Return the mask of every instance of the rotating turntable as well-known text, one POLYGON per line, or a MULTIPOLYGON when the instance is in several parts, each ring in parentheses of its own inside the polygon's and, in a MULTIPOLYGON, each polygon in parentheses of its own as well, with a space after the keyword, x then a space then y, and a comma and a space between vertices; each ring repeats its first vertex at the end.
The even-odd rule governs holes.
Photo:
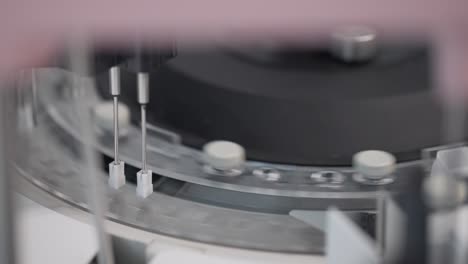
POLYGON ((89 77, 67 69, 53 68, 35 69, 33 82, 19 82, 16 94, 20 125, 16 141, 24 143, 19 155, 34 159, 11 159, 16 174, 23 176, 17 183, 51 195, 47 200, 59 199, 79 211, 92 210, 87 203, 89 183, 83 182, 84 168, 87 162, 82 150, 87 142, 82 115, 88 111, 91 115, 92 136, 97 139, 89 147, 97 153, 98 167, 92 169, 96 182, 106 186, 104 203, 109 207, 104 217, 128 228, 197 243, 264 252, 298 254, 323 254, 325 245, 324 213, 330 206, 345 211, 371 236, 379 238, 376 216, 381 196, 411 193, 420 176, 420 168, 432 161, 432 155, 441 149, 451 148, 453 142, 442 137, 442 109, 433 97, 429 71, 430 53, 426 45, 390 44, 381 46, 372 56, 355 60, 334 56, 322 48, 236 48, 221 46, 197 51, 179 48, 176 54, 149 50, 135 57, 124 52, 105 53, 98 51, 93 54, 96 68, 89 77), (120 130, 115 130, 111 110, 119 96, 120 130), (120 75, 109 75, 108 68, 120 67, 120 75), (313 224, 304 216, 317 214, 313 224), (139 94, 142 83, 146 86, 145 95, 139 94), (142 82, 141 68, 146 68, 142 82), (120 83, 120 90, 113 88, 120 83))

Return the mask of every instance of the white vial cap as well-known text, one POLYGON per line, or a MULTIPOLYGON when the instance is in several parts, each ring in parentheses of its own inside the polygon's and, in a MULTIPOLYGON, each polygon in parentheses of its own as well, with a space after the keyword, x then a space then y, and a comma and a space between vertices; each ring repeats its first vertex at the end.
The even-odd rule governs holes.
POLYGON ((125 185, 126 181, 125 172, 125 163, 122 161, 120 161, 116 164, 113 160, 109 165, 109 178, 108 183, 110 187, 114 189, 118 189, 125 185))
POLYGON ((353 166, 356 171, 361 174, 370 179, 380 179, 394 172, 395 170, 396 158, 390 153, 384 151, 376 150, 367 150, 356 153, 353 157, 353 166))
POLYGON ((147 171, 140 170, 137 174, 137 196, 142 198, 146 198, 147 197, 153 193, 152 174, 152 170, 145 170, 147 171))
MULTIPOLYGON (((113 121, 113 101, 104 101, 97 104, 93 109, 95 121, 97 126, 103 130, 107 132, 113 133, 114 126, 113 121)), ((119 132, 119 136, 125 136, 128 132, 130 125, 130 111, 128 107, 124 104, 119 102, 118 105, 118 112, 119 132)))
POLYGON ((215 168, 224 170, 235 169, 239 168, 243 166, 245 161, 245 152, 244 148, 240 145, 236 143, 228 141, 213 141, 204 145, 203 149, 204 153, 204 160, 206 164, 215 168))

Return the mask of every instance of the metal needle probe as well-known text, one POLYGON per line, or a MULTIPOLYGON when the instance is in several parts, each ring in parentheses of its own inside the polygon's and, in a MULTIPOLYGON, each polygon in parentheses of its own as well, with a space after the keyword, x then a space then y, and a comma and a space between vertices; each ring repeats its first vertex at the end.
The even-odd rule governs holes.
POLYGON ((148 73, 143 70, 143 61, 142 48, 141 43, 136 43, 136 54, 137 76, 137 95, 138 101, 140 105, 141 115, 141 122, 142 144, 141 148, 142 166, 142 172, 145 173, 147 172, 146 162, 146 105, 149 101, 149 77, 148 73))
POLYGON ((150 195, 153 191, 152 178, 152 171, 147 169, 146 144, 146 106, 149 101, 149 74, 144 72, 139 72, 137 81, 138 91, 138 101, 141 107, 141 116, 142 148, 142 169, 137 174, 137 195, 143 198, 145 198, 150 195))
POLYGON ((114 161, 109 164, 109 184, 113 189, 118 189, 124 185, 126 181, 125 174, 125 163, 119 159, 119 126, 118 99, 118 95, 120 95, 120 68, 117 66, 115 66, 110 69, 110 92, 113 97, 113 113, 114 135, 114 161))
POLYGON ((146 104, 148 103, 149 99, 149 86, 148 88, 149 82, 149 77, 147 73, 138 73, 138 99, 141 106, 141 119, 142 141, 142 168, 143 172, 147 172, 146 147, 146 104))
POLYGON ((114 134, 114 163, 117 165, 119 162, 119 150, 118 152, 119 144, 119 135, 118 112, 118 96, 120 93, 120 86, 119 79, 120 75, 119 68, 117 67, 112 67, 110 70, 110 75, 111 83, 110 87, 111 89, 111 93, 113 97, 113 112, 114 134))
POLYGON ((147 170, 146 148, 146 105, 141 105, 141 116, 142 134, 142 168, 143 172, 146 172, 147 170))

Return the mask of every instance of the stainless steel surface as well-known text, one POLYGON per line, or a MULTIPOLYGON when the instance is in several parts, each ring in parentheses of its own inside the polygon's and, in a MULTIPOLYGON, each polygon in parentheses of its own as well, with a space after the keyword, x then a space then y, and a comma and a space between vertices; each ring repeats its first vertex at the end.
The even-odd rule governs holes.
MULTIPOLYGON (((148 147, 147 158, 148 162, 147 169, 151 169, 154 173, 186 182, 223 189, 251 193, 292 197, 304 197, 326 199, 371 199, 375 198, 379 189, 383 187, 390 191, 397 190, 404 187, 408 179, 402 175, 406 169, 419 163, 420 161, 398 164, 393 184, 381 186, 366 186, 353 180, 352 176, 355 171, 351 168, 342 167, 336 168, 326 168, 277 164, 272 164, 261 162, 246 161, 244 172, 236 177, 227 177, 208 174, 200 164, 202 154, 197 150, 192 149, 174 142, 159 132, 155 132, 148 127, 147 141, 148 147), (324 171, 338 171, 344 176, 344 180, 341 184, 331 187, 318 184, 309 177, 312 173, 324 171), (254 176, 252 173, 256 168, 269 167, 278 170, 281 174, 281 183, 269 182, 254 176)), ((72 77, 62 70, 44 69, 41 80, 43 83, 40 96, 42 103, 48 106, 46 110, 49 117, 68 134, 76 140, 81 141, 81 135, 77 132, 79 128, 75 122, 75 113, 72 106, 76 104, 75 99, 67 95, 68 91, 67 79, 72 77)), ((126 164, 139 168, 141 164, 141 158, 135 153, 141 153, 142 132, 138 127, 130 126, 126 141, 119 144, 119 156, 126 164)), ((106 155, 111 157, 114 153, 113 148, 113 140, 104 136, 97 141, 96 149, 106 155)), ((96 94, 91 101, 96 104, 101 101, 96 94)))
POLYGON ((110 69, 110 92, 112 96, 116 96, 120 95, 120 68, 117 66, 115 66, 110 69))
POLYGON ((377 31, 371 28, 364 26, 349 26, 336 29, 336 30, 331 33, 330 51, 335 57, 345 62, 362 62, 373 58, 377 51, 377 31))
POLYGON ((118 108, 118 96, 120 93, 120 68, 117 66, 115 66, 110 69, 110 88, 111 94, 113 97, 113 111, 114 133, 114 160, 115 164, 119 164, 119 128, 118 115, 119 117, 118 108))
POLYGON ((364 175, 359 173, 354 173, 352 177, 353 177, 353 180, 359 183, 364 185, 375 186, 379 186, 388 185, 394 183, 395 179, 393 174, 388 175, 381 179, 370 179, 364 175))
POLYGON ((141 126, 142 140, 141 144, 142 162, 142 171, 146 173, 147 169, 147 156, 146 158, 147 149, 146 134, 147 136, 146 119, 146 105, 141 105, 141 126))
POLYGON ((137 88, 138 86, 138 102, 141 104, 147 104, 149 101, 149 74, 147 73, 139 72, 138 75, 137 88))
MULTIPOLYGON (((226 207, 221 204, 206 203, 202 200, 193 200, 190 195, 195 189, 202 193, 209 191, 211 196, 222 202, 224 197, 235 194, 239 197, 256 197, 243 199, 246 204, 256 203, 260 196, 268 197, 270 203, 279 204, 283 198, 308 199, 306 203, 320 204, 349 203, 357 204, 373 202, 379 190, 384 189, 393 192, 406 185, 405 170, 418 162, 399 164, 394 184, 379 186, 368 186, 353 182, 353 168, 318 168, 247 161, 241 175, 234 177, 217 176, 206 173, 200 158, 200 151, 181 145, 179 136, 172 132, 164 131, 148 127, 148 141, 147 170, 154 170, 159 179, 154 183, 155 192, 144 200, 138 199, 133 184, 128 184, 117 190, 107 187, 103 192, 109 209, 106 218, 139 229, 184 239, 234 247, 271 251, 303 253, 323 253, 323 232, 300 222, 285 213, 226 207), (310 178, 311 174, 325 171, 337 172, 342 175, 343 182, 329 184, 319 183, 310 178), (168 181, 180 182, 181 187, 171 194, 160 192, 158 188, 168 181), (252 171, 262 168, 263 176, 271 172, 279 173, 280 178, 256 176, 252 171)), ((76 122, 76 110, 80 103, 69 83, 75 76, 61 70, 41 68, 38 72, 39 98, 38 126, 34 128, 34 135, 22 135, 23 140, 38 139, 31 142, 31 156, 39 158, 28 161, 13 160, 18 173, 36 186, 38 192, 45 191, 60 199, 67 201, 78 210, 88 210, 87 199, 87 186, 81 181, 83 161, 78 153, 85 139, 80 124, 76 122)), ((139 169, 142 134, 138 126, 130 126, 127 140, 120 142, 120 159, 139 169)), ((113 155, 113 141, 109 135, 101 135, 96 142, 95 149, 108 157, 113 155)), ((100 99, 94 92, 92 85, 87 88, 89 105, 99 103, 100 99)), ((102 183, 108 181, 104 169, 94 171, 94 178, 102 183)), ((301 204, 292 202, 292 209, 301 204)))
POLYGON ((142 171, 145 172, 147 171, 147 154, 146 156, 147 150, 146 148, 147 144, 146 137, 147 133, 146 122, 146 105, 149 101, 149 74, 140 72, 138 74, 138 84, 137 82, 138 90, 138 101, 141 105, 140 109, 141 111, 141 132, 142 136, 141 141, 141 147, 142 167, 142 171))
MULTIPOLYGON (((147 231, 190 240, 227 246, 272 251, 304 253, 321 253, 323 248, 323 233, 286 215, 266 214, 221 208, 189 201, 159 193, 154 193, 144 200, 138 199, 135 194, 135 187, 128 184, 117 191, 109 188, 103 192, 107 194, 105 200, 110 207, 106 218, 119 223, 147 231)), ((15 177, 19 182, 21 177, 27 180, 20 185, 34 185, 27 192, 27 196, 40 195, 44 192, 50 194, 49 200, 52 204, 59 200, 65 201, 76 210, 89 210, 88 204, 87 185, 82 182, 82 174, 81 164, 67 158, 63 159, 64 156, 72 156, 69 149, 55 143, 56 136, 47 136, 51 131, 57 131, 55 126, 41 125, 35 136, 42 137, 46 144, 34 144, 31 151, 41 154, 38 159, 16 163, 15 177)), ((103 186, 106 181, 106 173, 97 171, 95 177, 103 186)))
POLYGON ((114 129, 113 134, 114 132, 114 160, 115 164, 118 164, 120 160, 119 159, 119 125, 118 118, 119 113, 118 112, 118 98, 119 97, 115 96, 113 98, 113 115, 114 129))
POLYGON ((255 169, 252 173, 254 173, 252 174, 266 181, 275 182, 279 181, 281 178, 281 174, 275 169, 273 169, 266 167, 262 168, 255 169))
POLYGON ((325 171, 320 171, 310 174, 310 178, 319 184, 323 186, 340 186, 343 182, 345 180, 345 176, 341 173, 336 171, 329 171, 323 170, 325 171))
MULTIPOLYGON (((102 210, 107 218, 127 226, 146 231, 189 240, 226 246, 271 251, 305 253, 320 253, 323 249, 323 233, 286 215, 237 210, 204 204, 157 192, 142 200, 135 195, 135 186, 128 184, 117 190, 107 186, 107 173, 103 170, 94 170, 91 175, 103 188, 102 195, 105 195, 104 203, 110 211, 102 210)), ((24 142, 34 138, 30 143, 30 152, 20 154, 36 158, 28 160, 11 160, 15 167, 15 178, 24 178, 29 185, 34 185, 29 192, 29 195, 46 192, 50 194, 50 200, 62 200, 68 203, 76 210, 87 210, 94 209, 87 204, 89 196, 88 191, 90 187, 82 178, 86 175, 85 162, 80 154, 82 135, 82 129, 75 130, 76 137, 72 136, 50 117, 50 110, 54 108, 54 104, 46 104, 42 101, 40 105, 41 111, 38 112, 38 126, 34 127, 34 135, 21 135, 24 142)), ((39 90, 40 98, 48 97, 48 92, 56 93, 56 85, 48 86, 43 82, 39 90)), ((67 98, 74 98, 75 91, 68 86, 60 93, 67 98)), ((73 104, 72 108, 76 110, 78 106, 73 104)), ((141 136, 134 139, 139 141, 141 136)), ((90 104, 94 100, 87 100, 90 104)), ((77 122, 76 116, 72 119, 77 122)), ((133 131, 138 130, 135 126, 133 131)))

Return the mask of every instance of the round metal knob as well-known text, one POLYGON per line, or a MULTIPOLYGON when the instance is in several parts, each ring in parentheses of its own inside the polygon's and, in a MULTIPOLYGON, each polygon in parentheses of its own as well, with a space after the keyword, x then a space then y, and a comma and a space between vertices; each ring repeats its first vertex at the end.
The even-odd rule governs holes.
POLYGON ((353 157, 353 166, 357 172, 361 174, 365 177, 369 179, 375 180, 379 180, 391 174, 395 171, 396 158, 390 153, 384 151, 376 150, 368 150, 356 153, 353 157))
POLYGON ((214 168, 222 170, 238 169, 238 168, 242 167, 245 161, 245 151, 243 147, 236 143, 228 141, 213 141, 208 143, 203 147, 204 154, 204 160, 206 164, 214 168))
POLYGON ((337 29, 331 33, 330 51, 333 56, 345 62, 351 63, 352 62, 363 62, 372 59, 375 55, 377 51, 377 32, 372 28, 361 26, 351 26, 337 29))

